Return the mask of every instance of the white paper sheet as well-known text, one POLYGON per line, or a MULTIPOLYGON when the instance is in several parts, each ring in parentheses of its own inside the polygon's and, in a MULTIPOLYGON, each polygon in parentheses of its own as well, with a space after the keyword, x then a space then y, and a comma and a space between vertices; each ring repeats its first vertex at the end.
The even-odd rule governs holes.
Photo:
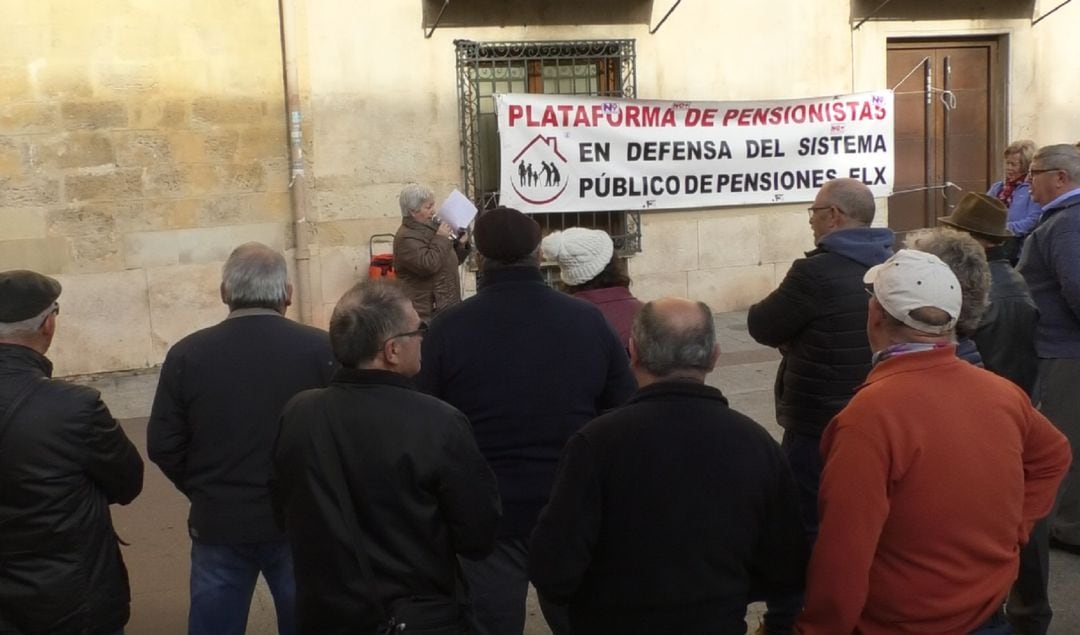
POLYGON ((441 221, 446 223, 456 231, 462 228, 467 228, 477 213, 477 208, 465 195, 455 189, 447 198, 439 209, 437 215, 441 221))

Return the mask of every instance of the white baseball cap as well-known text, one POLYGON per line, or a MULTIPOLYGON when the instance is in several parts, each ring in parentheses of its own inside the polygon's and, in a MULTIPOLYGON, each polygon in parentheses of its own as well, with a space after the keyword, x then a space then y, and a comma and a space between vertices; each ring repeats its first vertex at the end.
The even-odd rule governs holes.
POLYGON ((938 257, 930 253, 903 248, 883 263, 870 268, 863 277, 864 283, 873 285, 872 294, 887 313, 912 328, 929 334, 943 334, 950 331, 955 327, 962 305, 962 291, 958 280, 950 268, 938 257), (933 307, 946 312, 951 318, 946 325, 928 324, 912 317, 910 312, 925 307, 933 307))

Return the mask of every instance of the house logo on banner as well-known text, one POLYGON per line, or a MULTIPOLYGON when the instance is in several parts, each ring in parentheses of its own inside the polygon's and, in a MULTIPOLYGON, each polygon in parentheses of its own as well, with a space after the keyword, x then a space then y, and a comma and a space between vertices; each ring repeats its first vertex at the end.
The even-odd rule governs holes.
POLYGON ((894 170, 892 91, 885 90, 866 93, 756 102, 706 102, 627 99, 565 95, 505 94, 495 95, 500 145, 500 203, 530 213, 682 208, 810 202, 826 181, 844 176, 863 181, 878 198, 892 193, 894 170))
POLYGON ((537 134, 513 159, 514 173, 512 177, 513 190, 523 200, 534 205, 543 205, 553 202, 564 193, 570 180, 566 168, 568 162, 565 156, 559 151, 557 139, 537 134))

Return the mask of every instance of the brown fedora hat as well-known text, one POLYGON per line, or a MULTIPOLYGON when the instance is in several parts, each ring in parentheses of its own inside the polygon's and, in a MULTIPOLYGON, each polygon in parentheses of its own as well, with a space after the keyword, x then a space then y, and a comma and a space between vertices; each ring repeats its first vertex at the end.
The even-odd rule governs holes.
POLYGON ((1014 235, 1006 226, 1008 210, 999 199, 982 193, 968 192, 958 202, 951 215, 937 218, 941 223, 970 232, 996 238, 1008 238, 1014 235))

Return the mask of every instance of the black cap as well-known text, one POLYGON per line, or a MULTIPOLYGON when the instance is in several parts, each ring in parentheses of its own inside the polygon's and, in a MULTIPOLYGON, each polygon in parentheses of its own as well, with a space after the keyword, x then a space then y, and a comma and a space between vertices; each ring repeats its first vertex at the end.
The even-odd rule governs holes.
POLYGON ((61 284, 51 277, 27 270, 11 270, 0 273, 0 323, 15 323, 32 318, 42 313, 54 303, 61 293, 61 284))
POLYGON ((474 239, 478 250, 484 257, 504 263, 510 263, 520 260, 533 253, 541 242, 541 228, 536 221, 519 211, 511 208, 500 207, 482 214, 477 221, 474 230, 474 239))

